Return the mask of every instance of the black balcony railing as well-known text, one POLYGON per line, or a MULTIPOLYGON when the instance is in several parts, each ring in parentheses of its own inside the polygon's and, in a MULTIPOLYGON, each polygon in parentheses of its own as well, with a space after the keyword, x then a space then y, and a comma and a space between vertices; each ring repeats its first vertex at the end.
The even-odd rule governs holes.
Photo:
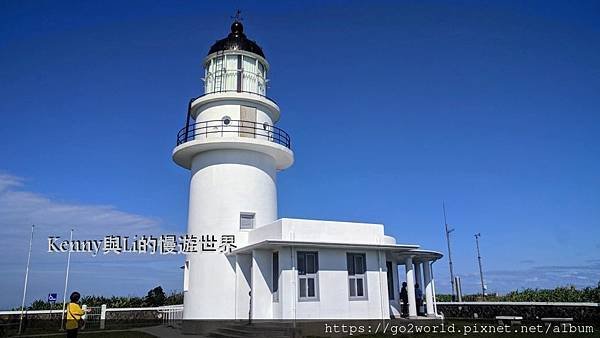
POLYGON ((217 137, 232 136, 247 138, 252 138, 265 140, 279 144, 291 149, 291 141, 289 135, 281 129, 266 123, 259 123, 250 121, 238 120, 224 119, 222 120, 211 120, 198 122, 188 125, 180 130, 177 135, 177 145, 185 143, 189 141, 196 140, 212 139, 217 137))

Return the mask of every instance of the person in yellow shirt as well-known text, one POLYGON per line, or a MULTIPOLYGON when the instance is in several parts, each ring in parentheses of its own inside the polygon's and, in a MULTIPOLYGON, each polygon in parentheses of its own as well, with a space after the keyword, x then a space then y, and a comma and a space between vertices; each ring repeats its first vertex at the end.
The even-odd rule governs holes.
POLYGON ((68 338, 77 337, 78 330, 83 322, 82 318, 85 313, 78 303, 81 296, 79 292, 73 292, 70 297, 70 302, 67 307, 67 315, 66 330, 68 338))

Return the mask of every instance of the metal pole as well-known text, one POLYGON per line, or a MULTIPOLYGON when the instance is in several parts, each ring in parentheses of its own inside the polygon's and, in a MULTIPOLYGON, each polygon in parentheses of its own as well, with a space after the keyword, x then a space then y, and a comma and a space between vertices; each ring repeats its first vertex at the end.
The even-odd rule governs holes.
POLYGON ((28 281, 28 277, 30 262, 31 253, 33 236, 34 232, 34 225, 32 225, 31 230, 31 235, 29 245, 28 257, 27 261, 25 278, 21 309, 21 313, 20 318, 18 334, 20 335, 22 331, 22 326, 24 311, 25 302, 27 289, 28 281))
POLYGON ((479 266, 480 277, 482 292, 482 300, 486 299, 485 298, 485 288, 483 276, 481 258, 480 253, 479 242, 479 238, 482 236, 480 235, 482 234, 478 233, 474 235, 476 240, 477 254, 479 266))
POLYGON ((70 233, 69 250, 68 252, 67 263, 65 281, 65 285, 63 295, 63 304, 62 308, 61 325, 61 330, 64 330, 64 322, 66 303, 66 296, 68 285, 68 281, 70 264, 70 260, 72 248, 73 230, 74 229, 71 229, 70 233))
POLYGON ((190 128, 189 119, 190 121, 192 102, 193 104, 194 98, 190 99, 188 106, 187 116, 186 118, 185 133, 182 144, 188 141, 189 133, 189 126, 190 128))
POLYGON ((451 255, 450 237, 450 233, 454 231, 454 229, 450 229, 449 230, 446 215, 445 201, 443 203, 444 221, 445 225, 445 229, 448 251, 449 266, 451 283, 452 293, 452 301, 454 301, 456 296, 456 295, 453 266, 451 255))

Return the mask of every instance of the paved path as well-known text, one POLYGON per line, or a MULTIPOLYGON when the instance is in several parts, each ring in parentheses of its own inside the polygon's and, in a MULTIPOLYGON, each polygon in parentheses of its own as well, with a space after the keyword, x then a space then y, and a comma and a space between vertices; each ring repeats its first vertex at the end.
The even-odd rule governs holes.
POLYGON ((131 330, 140 331, 157 337, 180 338, 206 338, 206 336, 198 335, 183 335, 180 329, 161 325, 159 326, 147 327, 135 329, 131 330))

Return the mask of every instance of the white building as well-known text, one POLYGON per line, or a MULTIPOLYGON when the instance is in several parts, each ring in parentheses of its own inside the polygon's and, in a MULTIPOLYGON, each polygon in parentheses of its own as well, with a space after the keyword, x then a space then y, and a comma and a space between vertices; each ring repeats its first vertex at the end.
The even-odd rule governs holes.
POLYGON ((383 224, 358 223, 278 218, 276 174, 293 164, 294 158, 289 135, 275 126, 280 117, 280 107, 266 95, 269 65, 260 47, 244 35, 242 23, 235 21, 228 36, 213 45, 204 61, 205 73, 205 93, 190 102, 186 126, 180 132, 172 158, 177 164, 191 171, 188 224, 188 234, 221 240, 223 235, 234 235, 235 247, 232 251, 191 253, 187 255, 184 271, 184 319, 346 319, 387 319, 400 316, 399 292, 402 281, 408 282, 409 317, 417 317, 414 286, 417 282, 421 287, 425 304, 422 312, 429 317, 436 317, 435 290, 431 264, 443 256, 438 252, 421 250, 418 245, 398 244, 394 238, 385 235, 383 224))

